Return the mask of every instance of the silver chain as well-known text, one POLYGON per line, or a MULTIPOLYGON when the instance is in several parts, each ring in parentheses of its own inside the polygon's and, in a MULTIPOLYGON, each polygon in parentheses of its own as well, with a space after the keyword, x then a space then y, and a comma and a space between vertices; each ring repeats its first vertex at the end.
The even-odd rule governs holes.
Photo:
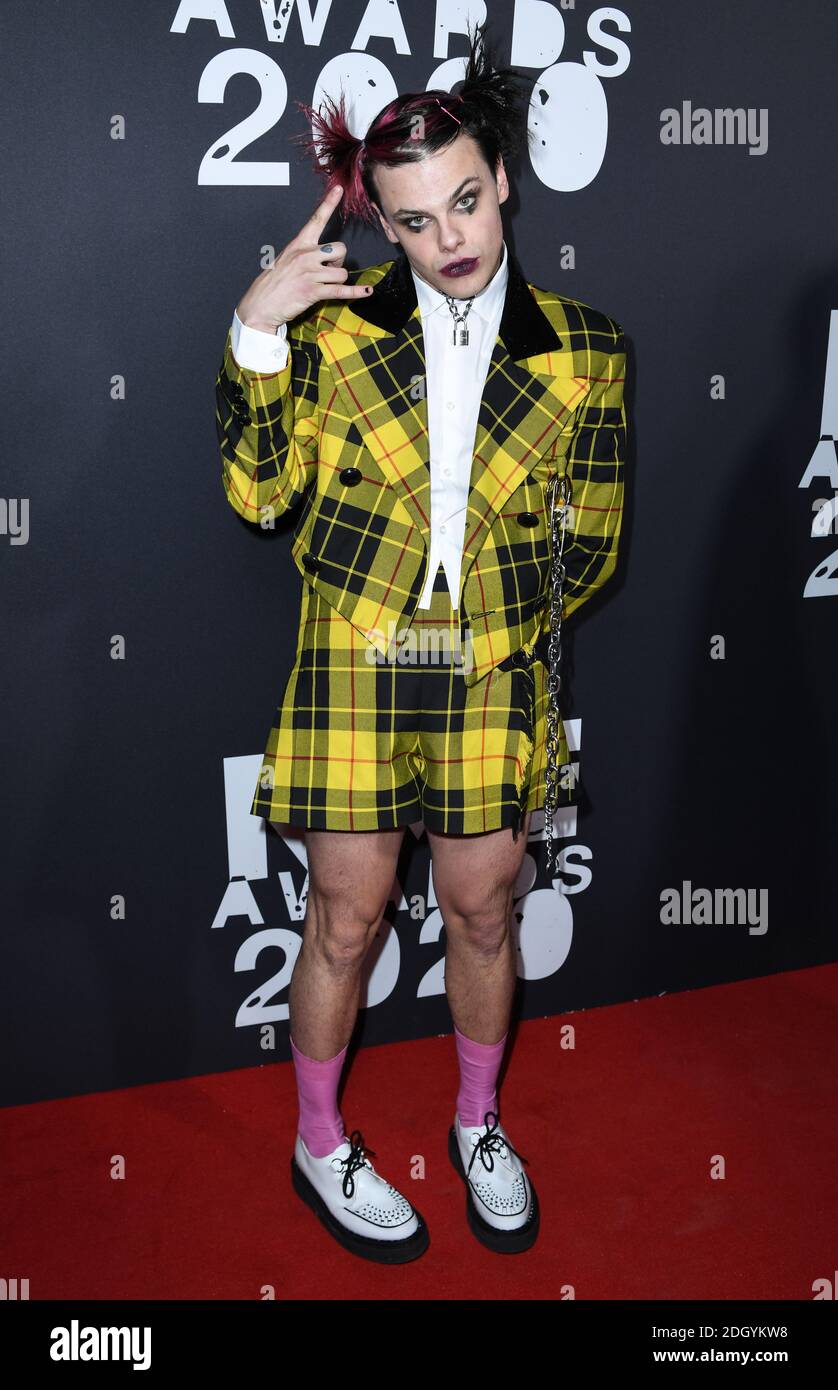
POLYGON ((547 494, 551 543, 551 581, 547 687, 548 693, 546 724, 546 783, 544 813, 545 831, 547 843, 547 872, 551 877, 555 868, 556 844, 554 830, 554 818, 557 808, 558 779, 559 775, 558 758, 559 739, 558 734, 561 644, 562 592, 565 575, 563 556, 567 517, 571 494, 569 478, 566 473, 552 473, 548 481, 547 494), (561 493, 561 504, 556 506, 556 493, 561 493))
POLYGON ((458 302, 453 297, 446 295, 445 297, 450 311, 454 319, 453 336, 453 344, 468 346, 469 342, 469 333, 466 321, 475 296, 469 299, 463 313, 457 308, 458 302))

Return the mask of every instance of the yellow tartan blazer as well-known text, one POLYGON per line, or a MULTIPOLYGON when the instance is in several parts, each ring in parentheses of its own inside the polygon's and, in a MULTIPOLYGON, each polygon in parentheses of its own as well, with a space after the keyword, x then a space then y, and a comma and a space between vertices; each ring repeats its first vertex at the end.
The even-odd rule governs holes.
MULTIPOLYGON (((229 331, 216 383, 216 420, 226 498, 240 516, 257 524, 303 500, 293 534, 292 556, 304 579, 383 653, 393 656, 392 637, 411 621, 424 584, 430 544, 430 472, 423 333, 413 276, 405 255, 351 274, 346 283, 373 284, 374 294, 354 301, 325 301, 288 325, 289 361, 279 373, 262 375, 240 367, 233 356, 229 331)), ((520 647, 529 653, 549 624, 550 541, 545 491, 549 470, 567 471, 571 492, 564 556, 563 616, 569 616, 610 578, 615 568, 622 516, 626 422, 624 405, 625 347, 622 325, 591 306, 529 284, 508 247, 508 289, 479 410, 470 480, 459 597, 461 623, 470 630, 472 668, 463 674, 470 686, 520 647)))

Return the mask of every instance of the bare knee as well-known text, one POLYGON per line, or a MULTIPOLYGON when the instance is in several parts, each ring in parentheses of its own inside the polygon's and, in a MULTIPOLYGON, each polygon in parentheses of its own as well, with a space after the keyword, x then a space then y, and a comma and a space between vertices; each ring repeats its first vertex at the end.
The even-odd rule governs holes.
POLYGON ((444 900, 438 893, 438 900, 449 939, 465 939, 472 949, 487 955, 497 954, 504 946, 510 935, 514 884, 497 886, 492 893, 482 898, 467 892, 457 894, 444 900))
POLYGON ((399 849, 405 828, 390 831, 347 833, 322 831, 305 833, 309 872, 309 895, 304 926, 304 950, 308 942, 335 971, 353 971, 363 961, 381 922, 392 888, 399 849))
POLYGON ((339 973, 356 969, 363 962, 382 920, 387 900, 376 899, 369 895, 326 892, 315 887, 310 890, 304 926, 304 937, 321 956, 332 970, 339 973))
POLYGON ((516 838, 509 829, 471 837, 448 836, 429 831, 432 849, 435 891, 450 943, 466 942, 469 948, 495 955, 507 946, 512 934, 512 909, 515 888, 526 847, 531 813, 528 812, 521 834, 516 838))

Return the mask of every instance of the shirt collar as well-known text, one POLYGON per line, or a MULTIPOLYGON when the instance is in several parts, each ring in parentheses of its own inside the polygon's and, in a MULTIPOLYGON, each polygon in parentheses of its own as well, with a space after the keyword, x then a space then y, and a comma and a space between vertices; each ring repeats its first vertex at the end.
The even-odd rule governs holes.
MULTIPOLYGON (((489 322, 493 316, 501 313, 506 292, 508 276, 508 259, 506 243, 504 239, 501 264, 488 284, 474 298, 469 311, 469 317, 476 314, 485 322, 489 322)), ((419 276, 410 266, 411 272, 415 284, 420 314, 423 320, 433 313, 443 308, 447 316, 450 312, 445 295, 419 276)))

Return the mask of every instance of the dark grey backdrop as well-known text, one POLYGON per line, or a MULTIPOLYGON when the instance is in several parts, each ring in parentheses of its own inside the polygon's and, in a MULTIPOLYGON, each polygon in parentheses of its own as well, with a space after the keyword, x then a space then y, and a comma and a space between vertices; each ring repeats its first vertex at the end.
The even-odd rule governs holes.
MULTIPOLYGON (((305 874, 299 854, 242 812, 292 659, 300 589, 286 526, 265 536, 238 519, 223 498, 212 389, 234 303, 258 270, 261 248, 283 246, 316 204, 321 186, 288 137, 304 128, 292 98, 311 100, 322 68, 350 50, 366 7, 362 0, 332 6, 320 42, 305 43, 295 6, 282 43, 268 43, 259 3, 230 2, 231 34, 203 20, 171 33, 177 4, 101 0, 40 9, 4 4, 3 497, 29 503, 27 544, 4 536, 3 1102, 7 1104, 287 1059, 285 1008, 305 874), (207 149, 259 104, 253 77, 233 76, 222 104, 197 99, 211 60, 234 49, 254 51, 285 74, 289 104, 238 160, 289 160, 289 185, 199 185, 198 171, 207 149), (111 658, 114 635, 125 638, 125 660, 111 658)), ((603 308, 629 335, 630 452, 620 576, 565 629, 565 717, 581 721, 581 772, 588 800, 564 836, 565 872, 549 887, 537 838, 523 888, 521 1017, 543 1015, 784 970, 834 958, 836 595, 803 598, 808 575, 835 552, 836 534, 812 538, 813 499, 834 494, 829 478, 799 486, 821 431, 830 312, 838 307, 835 181, 829 134, 838 122, 838 35, 833 4, 643 2, 627 4, 629 66, 601 83, 608 114, 607 147, 597 177, 575 193, 548 188, 526 160, 505 211, 507 236, 531 281, 603 308), (684 103, 768 111, 768 147, 662 144, 661 112, 684 103), (767 932, 734 923, 662 922, 661 893, 683 885, 769 892, 767 932), (720 374, 726 399, 710 399, 720 374)), ((412 836, 356 1040, 362 1044, 450 1031, 440 972, 443 939, 428 893, 428 846, 412 836)), ((434 7, 401 7, 409 52, 375 36, 356 48, 387 66, 399 90, 424 89, 436 69, 434 7)), ((592 3, 565 12, 564 62, 614 57, 585 33, 592 3)), ((350 267, 390 258, 384 237, 350 232, 350 267)), ((509 58, 515 7, 495 0, 487 12, 509 58)), ((540 62, 520 69, 535 83, 556 54, 540 62)), ((462 56, 466 40, 454 35, 443 56, 462 56)), ((823 420, 834 434, 835 400, 823 420)))

